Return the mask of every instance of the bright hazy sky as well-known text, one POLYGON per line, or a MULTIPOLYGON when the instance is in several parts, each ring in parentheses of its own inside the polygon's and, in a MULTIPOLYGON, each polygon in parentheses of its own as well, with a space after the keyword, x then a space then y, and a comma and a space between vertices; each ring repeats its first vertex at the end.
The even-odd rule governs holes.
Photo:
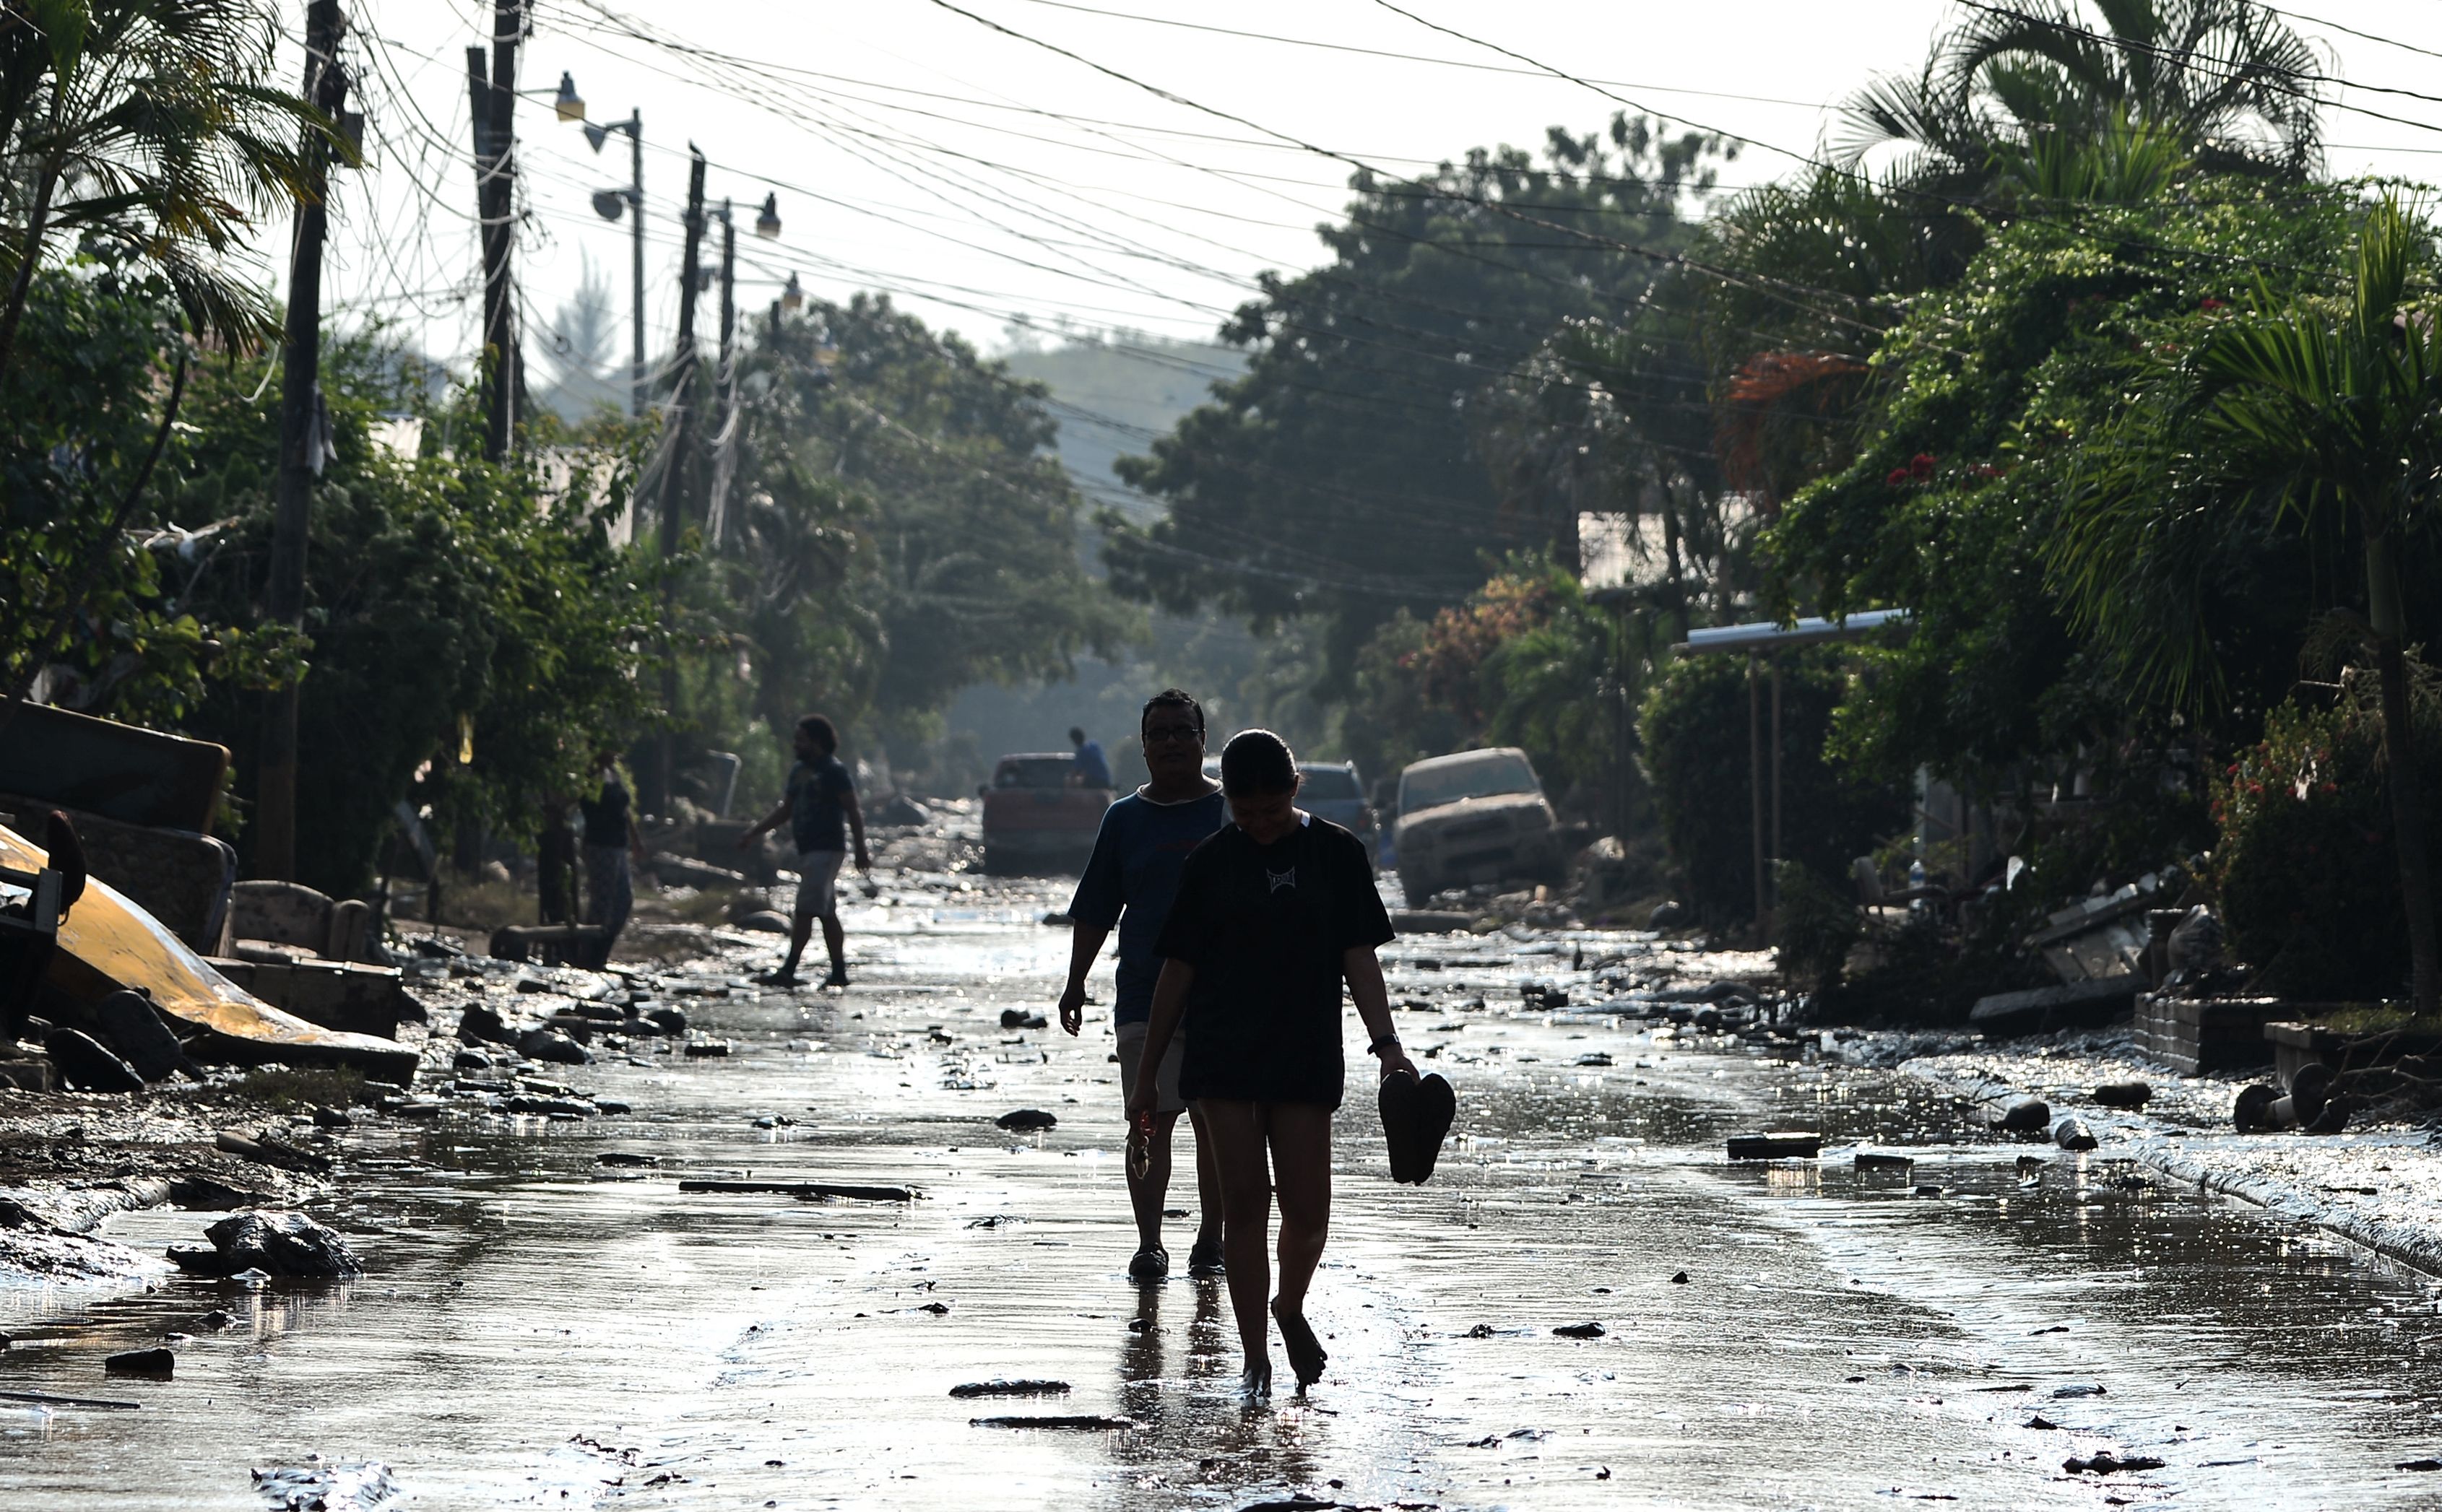
MULTIPOLYGON (((648 315, 657 353, 675 326, 687 141, 709 155, 708 196, 738 202, 742 310, 762 311, 792 269, 818 298, 883 288, 928 319, 995 347, 1013 318, 1206 337, 1266 268, 1303 269, 1322 256, 1312 228, 1343 206, 1347 164, 1285 143, 1282 136, 1403 173, 1492 143, 1538 147, 1548 125, 1594 130, 1621 101, 1410 20, 1378 1, 952 0, 959 8, 1253 126, 1168 100, 924 0, 538 0, 520 78, 521 197, 529 212, 518 254, 533 355, 588 260, 612 283, 624 359, 629 280, 628 229, 596 217, 591 192, 626 182, 626 137, 592 155, 578 128, 556 122, 547 94, 569 70, 597 122, 644 114, 648 315), (775 191, 786 229, 776 243, 744 234, 763 195, 775 191)), ((1414 14, 1598 82, 1640 108, 1752 138, 1722 175, 1733 186, 1784 176, 1833 129, 1827 107, 1877 71, 1912 71, 1955 9, 1936 0, 1717 0, 1696 5, 1579 0, 1399 0, 1414 14)), ((371 170, 340 186, 326 291, 337 319, 398 319, 436 355, 462 360, 474 345, 480 312, 464 47, 489 36, 490 7, 470 0, 350 0, 371 170)), ((2363 88, 2442 89, 2442 7, 2426 0, 2302 0, 2286 10, 2350 86, 2325 92, 2340 103, 2442 125, 2442 103, 2363 88), (2428 53, 2346 34, 2336 25, 2408 44, 2428 53)), ((2330 170, 2442 180, 2442 133, 2338 107, 2325 111, 2330 170)))

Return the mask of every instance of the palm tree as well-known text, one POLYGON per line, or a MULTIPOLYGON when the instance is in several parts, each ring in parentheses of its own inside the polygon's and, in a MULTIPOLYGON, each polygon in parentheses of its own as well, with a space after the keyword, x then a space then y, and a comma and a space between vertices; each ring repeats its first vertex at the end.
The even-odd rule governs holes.
POLYGON ((2023 147, 2046 134, 2097 137, 2120 120, 2162 133, 2206 169, 2290 175, 2310 172, 2321 155, 2320 123, 2310 83, 2323 76, 2320 61, 2307 43, 2273 11, 2252 0, 2094 0, 2099 27, 2063 0, 2021 0, 1998 8, 1980 7, 1939 41, 1918 76, 1877 79, 1842 107, 1850 129, 1839 149, 1850 164, 1878 147, 1896 142, 1913 151, 1910 177, 1923 176, 1927 188, 1970 193, 1993 181, 1996 153, 2023 147))
POLYGON ((296 95, 270 86, 277 15, 256 0, 0 0, 0 375, 6 375, 34 276, 48 246, 86 235, 157 274, 177 298, 192 329, 247 347, 277 330, 275 313, 264 290, 227 261, 254 214, 307 193, 306 143, 314 135, 352 162, 355 151, 337 138, 332 122, 296 95))
POLYGON ((2354 624, 2378 672, 2385 772, 2411 950, 2415 1011, 2435 1011, 2442 970, 2412 708, 2403 537, 2430 519, 2442 472, 2442 341, 2431 295, 2412 296, 2412 275, 2430 292, 2433 269, 2416 265, 2433 234, 2388 197, 2372 209, 2359 236, 2352 285, 2338 311, 2258 296, 2252 310, 2222 326, 2196 355, 2200 398, 2182 402, 2176 382, 2137 402, 2128 438, 2152 443, 2115 449, 2092 485, 2068 504, 2049 564, 2068 594, 2073 622, 2178 692, 2212 677, 2213 649, 2197 612, 2162 633, 2165 601, 2189 609, 2200 560, 2241 511, 2262 505, 2306 536, 2328 537, 2333 522, 2353 529, 2362 545, 2364 613, 2354 624))

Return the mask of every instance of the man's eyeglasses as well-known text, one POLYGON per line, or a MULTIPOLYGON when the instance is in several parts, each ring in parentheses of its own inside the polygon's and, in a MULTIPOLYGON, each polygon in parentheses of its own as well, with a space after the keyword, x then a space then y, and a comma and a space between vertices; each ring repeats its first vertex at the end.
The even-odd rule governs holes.
POLYGON ((1193 725, 1146 726, 1141 731, 1143 743, 1148 746, 1159 743, 1199 741, 1203 733, 1193 725))

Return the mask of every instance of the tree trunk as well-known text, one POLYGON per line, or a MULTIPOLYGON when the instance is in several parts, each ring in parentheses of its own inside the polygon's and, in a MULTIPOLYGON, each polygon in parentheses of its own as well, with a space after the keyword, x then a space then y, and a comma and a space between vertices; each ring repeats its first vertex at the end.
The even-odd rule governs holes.
POLYGON ((5 310, 0 310, 0 379, 5 377, 12 361, 14 344, 37 270, 58 174, 48 163, 44 165, 40 173, 16 275, 9 290, 5 310))
POLYGON ((2435 1012, 2442 987, 2442 939, 2437 939, 2436 917, 2404 644, 2404 614, 2394 532, 2367 532, 2368 601, 2380 684, 2384 761, 2411 952, 2413 1008, 2419 1016, 2435 1012))

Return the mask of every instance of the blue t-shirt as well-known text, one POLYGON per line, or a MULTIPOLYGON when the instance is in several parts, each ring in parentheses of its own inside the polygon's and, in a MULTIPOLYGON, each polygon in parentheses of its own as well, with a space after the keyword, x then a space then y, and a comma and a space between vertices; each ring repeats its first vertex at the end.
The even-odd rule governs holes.
POLYGON ((1148 1020, 1160 961, 1156 950, 1189 853, 1228 822, 1224 796, 1217 791, 1204 796, 1176 803, 1157 803, 1138 792, 1119 799, 1106 810, 1091 855, 1068 911, 1079 925, 1106 929, 1120 925, 1115 1021, 1121 1024, 1148 1020))
POLYGON ((1107 788, 1112 786, 1112 776, 1105 754, 1098 742, 1088 739, 1077 748, 1075 765, 1083 785, 1091 788, 1107 788))
POLYGON ((811 763, 801 761, 793 765, 787 780, 793 842, 798 852, 846 851, 844 798, 853 793, 853 781, 845 766, 835 756, 821 756, 811 763))

